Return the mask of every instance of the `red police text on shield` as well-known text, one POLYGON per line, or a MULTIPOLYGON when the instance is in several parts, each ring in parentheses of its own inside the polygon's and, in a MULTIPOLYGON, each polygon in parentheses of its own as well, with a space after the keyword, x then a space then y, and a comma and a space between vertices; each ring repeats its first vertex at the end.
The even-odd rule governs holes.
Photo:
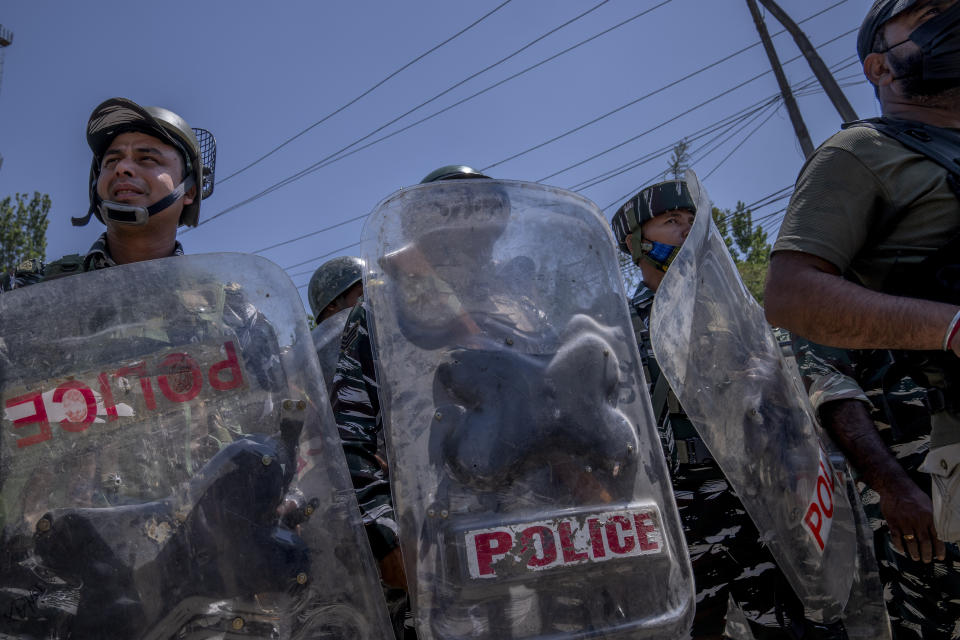
POLYGON ((243 386, 244 380, 235 345, 231 340, 222 345, 224 359, 205 366, 187 352, 171 353, 155 361, 147 359, 120 367, 115 370, 102 371, 87 382, 72 378, 59 382, 52 392, 41 387, 5 401, 6 416, 19 415, 11 421, 17 433, 17 448, 23 448, 49 441, 55 436, 50 421, 63 416, 58 422, 61 432, 78 433, 84 431, 101 415, 108 421, 118 420, 121 415, 133 415, 128 404, 130 393, 138 393, 136 404, 150 411, 158 411, 158 403, 183 403, 195 399, 206 386, 215 391, 225 391, 243 386), (130 383, 130 379, 139 380, 139 391, 130 383), (117 395, 122 395, 123 402, 116 402, 117 395), (119 381, 127 390, 120 391, 119 381), (118 407, 131 413, 118 412, 118 407))
POLYGON ((646 506, 639 509, 630 509, 468 531, 465 536, 468 571, 472 578, 495 578, 499 568, 508 565, 511 574, 515 576, 518 565, 529 571, 539 571, 551 568, 662 553, 664 542, 656 508, 646 506))

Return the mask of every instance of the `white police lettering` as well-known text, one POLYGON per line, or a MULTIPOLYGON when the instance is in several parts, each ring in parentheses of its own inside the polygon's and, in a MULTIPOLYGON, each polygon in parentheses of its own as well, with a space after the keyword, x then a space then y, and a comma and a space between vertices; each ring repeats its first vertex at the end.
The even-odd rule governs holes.
POLYGON ((615 511, 600 512, 559 519, 515 524, 466 532, 464 536, 467 558, 467 569, 471 578, 497 578, 498 569, 508 569, 513 576, 521 566, 524 570, 539 571, 553 568, 661 553, 664 542, 658 511, 655 505, 644 506, 615 511))
POLYGON ((803 519, 803 524, 814 538, 821 553, 824 551, 831 529, 834 512, 834 495, 836 483, 836 479, 825 451, 820 447, 818 474, 813 496, 803 519))

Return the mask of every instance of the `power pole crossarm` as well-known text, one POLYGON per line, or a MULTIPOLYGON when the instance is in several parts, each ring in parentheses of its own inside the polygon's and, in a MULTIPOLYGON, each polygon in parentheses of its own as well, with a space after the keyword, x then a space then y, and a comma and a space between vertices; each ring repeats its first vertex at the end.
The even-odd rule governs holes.
POLYGON ((812 155, 814 148, 808 131, 804 123, 798 107, 780 63, 778 57, 755 0, 746 0, 750 11, 773 70, 792 124, 804 155, 808 158, 812 155))
POLYGON ((762 5, 774 16, 792 36, 799 49, 806 59, 811 69, 841 117, 846 122, 858 120, 858 116, 827 67, 805 34, 793 20, 776 4, 775 0, 759 0, 762 5))

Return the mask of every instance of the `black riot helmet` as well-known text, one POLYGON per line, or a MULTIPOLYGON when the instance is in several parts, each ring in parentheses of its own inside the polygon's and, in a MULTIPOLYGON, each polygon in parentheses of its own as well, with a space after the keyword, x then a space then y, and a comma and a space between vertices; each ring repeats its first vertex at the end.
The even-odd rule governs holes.
POLYGON ((179 225, 196 226, 199 218, 200 201, 213 193, 216 155, 216 143, 212 133, 203 129, 192 129, 182 117, 162 107, 143 107, 125 98, 112 98, 98 105, 90 116, 87 127, 87 141, 93 154, 90 172, 89 198, 90 206, 86 216, 72 219, 74 226, 85 226, 92 214, 105 224, 105 217, 120 223, 135 225, 145 224, 150 216, 165 209, 182 197, 193 186, 197 186, 197 194, 192 203, 183 207, 179 225), (184 173, 181 183, 167 196, 147 208, 103 201, 97 193, 97 186, 103 154, 119 134, 136 131, 152 136, 178 150, 183 161, 184 173))
POLYGON ((431 172, 421 180, 420 184, 425 184, 438 181, 462 179, 488 179, 489 177, 466 165, 446 165, 431 172))

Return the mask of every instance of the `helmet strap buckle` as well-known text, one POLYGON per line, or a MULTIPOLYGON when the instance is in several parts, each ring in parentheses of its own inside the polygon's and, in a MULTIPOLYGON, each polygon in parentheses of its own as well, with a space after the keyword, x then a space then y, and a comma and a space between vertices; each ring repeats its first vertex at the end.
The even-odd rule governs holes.
POLYGON ((108 219, 116 223, 134 226, 138 226, 146 224, 151 214, 146 207, 131 205, 109 201, 102 201, 98 207, 101 217, 105 224, 108 219))
POLYGON ((133 226, 141 226, 146 224, 151 216, 167 208, 184 196, 187 190, 195 184, 193 174, 189 175, 169 194, 157 202, 147 207, 100 200, 98 204, 98 210, 102 219, 106 223, 107 219, 117 223, 133 226))

